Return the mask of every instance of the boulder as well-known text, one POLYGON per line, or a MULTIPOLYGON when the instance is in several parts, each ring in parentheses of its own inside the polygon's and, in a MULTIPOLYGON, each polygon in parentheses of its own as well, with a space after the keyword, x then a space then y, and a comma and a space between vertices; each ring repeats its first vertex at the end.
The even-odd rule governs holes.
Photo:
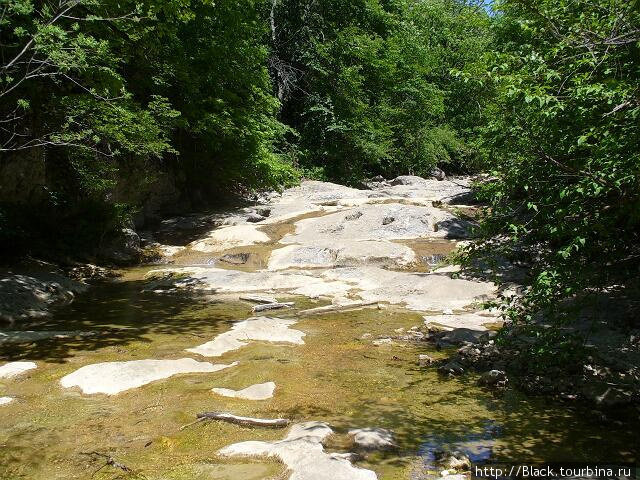
POLYGON ((466 239, 470 237, 472 233, 472 229, 476 225, 472 222, 458 218, 451 218, 437 222, 434 228, 438 232, 444 232, 444 238, 451 239, 466 239))
POLYGON ((434 454, 439 467, 448 471, 448 472, 465 472, 471 470, 471 462, 468 456, 460 452, 437 451, 434 454))
POLYGON ((444 171, 437 167, 434 167, 429 175, 439 181, 442 181, 446 179, 446 175, 444 171))
POLYGON ((460 363, 455 360, 451 360, 438 368, 438 373, 449 376, 455 376, 460 375, 464 373, 464 367, 460 363))
POLYGON ((506 375, 504 371, 494 369, 483 373, 479 379, 478 382, 479 385, 489 387, 496 387, 505 386, 507 379, 506 375))
POLYGON ((271 214, 271 208, 265 207, 257 207, 256 206, 255 211, 256 214, 266 218, 267 216, 268 218, 271 214))
POLYGON ((87 286, 64 276, 61 272, 40 271, 27 274, 17 274, 10 272, 0 275, 0 320, 13 324, 21 320, 44 317, 50 315, 50 308, 55 305, 63 305, 71 303, 77 294, 86 290, 87 286))
POLYGON ((132 228, 122 228, 99 253, 100 257, 107 261, 112 262, 118 265, 129 265, 137 262, 141 257, 142 253, 140 237, 132 228))
POLYGON ((263 216, 256 213, 252 213, 246 218, 247 222, 254 223, 256 223, 264 221, 267 218, 263 216))
POLYGON ((439 336, 438 341, 440 343, 444 343, 452 345, 460 345, 466 343, 472 343, 470 344, 478 343, 485 333, 486 332, 482 331, 466 328, 457 328, 443 333, 439 336))
POLYGON ((432 365, 435 361, 431 356, 424 354, 420 354, 418 357, 418 365, 422 367, 432 365))
POLYGON ((420 186, 425 185, 427 181, 423 178, 418 176, 410 175, 405 175, 401 176, 398 176, 389 183, 393 186, 402 185, 415 186, 419 185, 420 186))

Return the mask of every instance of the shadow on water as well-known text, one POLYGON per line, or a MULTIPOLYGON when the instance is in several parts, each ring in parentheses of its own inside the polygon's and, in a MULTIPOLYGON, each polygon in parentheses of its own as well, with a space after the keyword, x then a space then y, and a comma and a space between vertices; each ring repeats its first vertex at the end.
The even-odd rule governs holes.
POLYGON ((246 315, 248 308, 244 306, 225 304, 224 308, 215 308, 222 306, 221 302, 209 297, 192 295, 163 295, 143 291, 145 284, 141 281, 111 282, 96 285, 70 305, 58 308, 50 319, 22 325, 22 331, 53 332, 62 334, 52 338, 29 342, 10 342, 0 343, 0 358, 11 361, 24 360, 44 360, 50 362, 60 362, 80 351, 93 351, 112 346, 123 346, 136 341, 149 341, 145 335, 189 335, 197 342, 199 337, 205 338, 213 325, 234 320, 246 315))
MULTIPOLYGON (((399 449, 367 455, 358 465, 374 470, 381 480, 420 479, 431 468, 436 450, 461 450, 477 461, 489 460, 505 462, 600 461, 617 462, 637 460, 637 412, 622 423, 603 422, 593 411, 526 397, 513 392, 498 396, 477 387, 475 374, 444 380, 433 367, 419 367, 416 360, 424 352, 437 359, 447 355, 425 344, 396 343, 376 348, 371 340, 423 321, 419 314, 389 310, 366 310, 300 318, 296 327, 306 333, 304 345, 278 345, 255 342, 219 358, 222 363, 239 362, 236 367, 211 374, 176 376, 113 396, 81 394, 77 389, 62 389, 56 380, 85 364, 106 361, 190 355, 183 350, 209 340, 232 322, 249 316, 249 304, 217 302, 212 297, 143 293, 144 282, 112 282, 91 290, 71 305, 58 309, 52 318, 37 325, 37 330, 97 332, 93 335, 1 346, 3 359, 41 361, 37 371, 4 385, 7 394, 17 397, 11 415, 0 419, 0 477, 43 480, 90 477, 91 470, 81 452, 93 450, 111 453, 117 460, 142 471, 149 480, 160 479, 228 478, 247 479, 271 478, 283 470, 272 460, 261 458, 249 460, 221 458, 214 452, 237 441, 283 439, 286 431, 242 427, 221 422, 203 423, 180 429, 202 411, 226 411, 241 415, 268 418, 284 417, 296 422, 316 420, 327 422, 335 430, 337 439, 326 448, 332 452, 352 449, 346 434, 350 429, 373 427, 392 430, 399 449), (250 402, 213 395, 211 387, 240 388, 269 380, 278 384, 274 398, 261 402, 250 402)), ((95 479, 112 478, 118 472, 103 470, 95 479)), ((305 300, 297 299, 299 309, 305 300)))

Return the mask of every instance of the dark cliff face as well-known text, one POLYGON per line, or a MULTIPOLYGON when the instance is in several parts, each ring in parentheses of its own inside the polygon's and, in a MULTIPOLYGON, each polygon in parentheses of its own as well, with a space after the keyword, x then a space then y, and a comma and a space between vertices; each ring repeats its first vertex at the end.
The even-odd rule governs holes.
POLYGON ((138 228, 158 220, 164 215, 176 213, 190 209, 185 180, 179 178, 170 164, 155 162, 152 166, 143 160, 121 162, 117 165, 109 165, 111 172, 110 179, 98 189, 86 188, 87 179, 81 178, 66 158, 41 148, 35 148, 0 157, 0 255, 5 262, 23 254, 49 255, 57 252, 74 257, 91 252, 123 226, 138 228))

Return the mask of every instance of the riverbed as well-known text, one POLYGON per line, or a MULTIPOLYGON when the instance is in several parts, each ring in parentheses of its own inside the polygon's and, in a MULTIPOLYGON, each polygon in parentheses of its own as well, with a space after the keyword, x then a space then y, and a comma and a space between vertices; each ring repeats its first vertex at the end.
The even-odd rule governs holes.
MULTIPOLYGON (((369 214, 350 192, 339 191, 342 207, 331 197, 314 212, 273 210, 271 226, 248 226, 269 238, 255 243, 246 233, 235 239, 211 237, 228 226, 217 226, 197 240, 185 236, 178 252, 160 264, 122 270, 123 277, 94 284, 72 304, 57 308, 50 317, 14 329, 60 332, 47 339, 0 343, 3 361, 34 361, 37 367, 14 377, 0 379, 0 394, 13 400, 0 408, 0 477, 8 479, 102 479, 113 478, 251 480, 288 478, 287 466, 276 456, 222 456, 221 449, 242 441, 281 441, 289 430, 206 421, 194 423, 197 413, 214 411, 255 418, 284 418, 295 424, 321 421, 334 431, 323 442, 324 452, 347 453, 358 449, 348 431, 363 428, 385 429, 393 435, 394 448, 364 451, 349 460, 355 468, 372 472, 379 479, 431 479, 441 474, 434 470, 434 455, 442 449, 462 452, 474 462, 637 462, 636 426, 626 422, 612 426, 589 408, 531 398, 511 390, 499 394, 479 387, 474 373, 452 378, 441 377, 433 366, 418 363, 420 354, 439 360, 451 352, 407 335, 429 321, 429 316, 483 314, 481 301, 492 286, 457 279, 442 261, 455 239, 417 234, 413 239, 396 229, 390 238, 392 257, 372 257, 355 248, 372 239, 360 238, 353 248, 327 254, 322 235, 335 236, 321 223, 315 236, 303 227, 338 213, 346 223, 369 214), (77 387, 65 387, 60 380, 88 365, 154 359, 171 360, 185 358, 230 366, 217 371, 173 375, 113 394, 87 393, 77 387), (279 302, 292 302, 292 307, 258 314, 291 322, 301 341, 251 341, 211 358, 188 351, 230 331, 237 323, 254 317, 254 303, 239 299, 245 292, 276 296, 279 302), (213 387, 237 390, 267 382, 276 383, 272 398, 257 400, 226 397, 212 391, 213 387), (236 266, 219 260, 223 255, 246 252, 252 260, 236 266), (290 245, 307 249, 292 256, 281 255, 275 264, 273 252, 290 245), (410 261, 395 245, 416 252, 410 261), (212 248, 193 248, 199 240, 212 248), (387 302, 379 291, 390 293, 387 302), (105 464, 105 457, 118 463, 105 464)), ((422 185, 420 197, 408 196, 402 203, 387 200, 368 204, 387 208, 422 203, 433 209, 422 185)), ((488 329, 497 318, 487 313, 488 329)))

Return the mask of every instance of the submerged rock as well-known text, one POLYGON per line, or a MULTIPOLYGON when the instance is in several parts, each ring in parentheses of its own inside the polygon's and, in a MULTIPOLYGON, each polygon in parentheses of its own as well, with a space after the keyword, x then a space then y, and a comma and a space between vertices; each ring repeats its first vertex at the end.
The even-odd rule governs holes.
POLYGON ((235 350, 247 345, 249 341, 286 342, 284 343, 304 344, 303 338, 306 334, 301 331, 289 328, 293 324, 297 323, 297 320, 266 317, 253 317, 246 320, 235 323, 230 330, 219 335, 213 340, 197 347, 187 349, 187 351, 208 357, 212 357, 219 356, 229 351, 235 350))
POLYGON ((231 364, 214 364, 206 362, 199 362, 189 357, 176 360, 140 360, 117 362, 105 362, 85 366, 62 378, 59 383, 65 388, 77 386, 86 394, 104 393, 108 395, 112 395, 181 373, 195 373, 216 372, 237 365, 237 361, 231 364))
POLYGON ((424 354, 420 354, 418 357, 418 363, 420 367, 432 365, 435 361, 431 356, 424 354))
POLYGON ((293 425, 288 434, 283 440, 271 442, 255 441, 249 441, 233 444, 220 450, 219 453, 224 456, 254 456, 258 455, 275 457, 282 461, 291 472, 289 480, 376 480, 378 476, 372 471, 356 467, 352 464, 347 456, 325 453, 321 442, 334 431, 326 424, 321 422, 308 422, 300 424, 293 425))
POLYGON ((251 400, 263 400, 272 398, 276 387, 275 382, 265 382, 267 383, 255 384, 240 390, 235 390, 224 388, 213 388, 211 392, 227 397, 237 398, 251 400))
POLYGON ((357 447, 367 450, 384 450, 396 447, 393 437, 393 434, 388 430, 380 428, 362 428, 349 430, 348 434, 353 437, 353 441, 357 447))
POLYGON ((0 398, 0 406, 6 405, 14 401, 15 399, 11 397, 5 396, 1 397, 0 398))
POLYGON ((22 361, 18 361, 16 362, 11 362, 7 363, 0 367, 0 378, 10 378, 18 376, 27 371, 37 368, 36 362, 22 361))

